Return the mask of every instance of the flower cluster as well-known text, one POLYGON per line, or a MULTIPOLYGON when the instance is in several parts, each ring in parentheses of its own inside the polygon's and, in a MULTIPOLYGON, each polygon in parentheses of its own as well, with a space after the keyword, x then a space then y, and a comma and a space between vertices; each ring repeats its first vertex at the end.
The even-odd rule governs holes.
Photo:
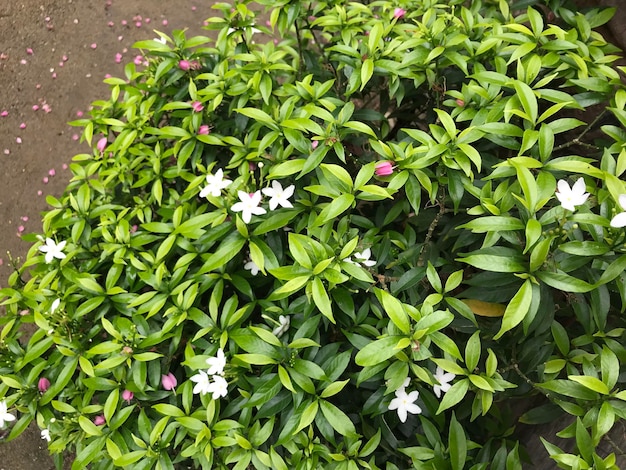
POLYGON ((225 355, 221 347, 217 352, 217 356, 209 358, 205 362, 210 366, 206 371, 201 370, 189 379, 196 384, 193 389, 193 394, 205 394, 212 393, 212 398, 216 400, 227 395, 228 391, 228 384, 226 380, 223 376, 226 363, 225 355))
MULTIPOLYGON (((294 208, 289 198, 293 196, 295 189, 294 185, 283 188, 280 182, 276 181, 272 181, 271 187, 264 188, 260 191, 256 191, 252 193, 248 193, 244 191, 238 191, 239 202, 237 202, 230 207, 233 212, 241 212, 242 219, 246 224, 250 222, 253 215, 262 215, 268 213, 265 209, 259 206, 262 200, 262 194, 270 198, 268 203, 270 211, 274 210, 279 206, 286 208, 294 208)), ((231 180, 224 178, 223 169, 218 169, 214 175, 209 173, 206 177, 207 185, 200 191, 200 197, 207 197, 210 195, 214 197, 219 197, 222 190, 228 187, 232 182, 231 180)))

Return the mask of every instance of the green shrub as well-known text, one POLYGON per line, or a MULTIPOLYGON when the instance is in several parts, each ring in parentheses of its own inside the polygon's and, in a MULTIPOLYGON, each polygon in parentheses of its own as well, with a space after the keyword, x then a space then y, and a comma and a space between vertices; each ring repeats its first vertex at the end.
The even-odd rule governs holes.
POLYGON ((1 424, 11 426, 10 440, 36 419, 52 452, 75 451, 74 468, 395 469, 518 469, 529 460, 516 432, 517 423, 537 424, 570 414, 575 420, 559 434, 574 441, 572 454, 544 440, 548 454, 563 468, 615 469, 615 455, 598 455, 596 448, 618 419, 626 417, 624 318, 626 290, 626 187, 620 178, 626 169, 626 92, 614 63, 616 50, 592 29, 610 19, 611 11, 574 12, 551 0, 551 11, 532 2, 433 0, 358 3, 335 0, 312 2, 265 0, 272 8, 266 28, 244 2, 218 5, 224 16, 208 20, 217 37, 185 37, 184 32, 138 43, 150 63, 144 70, 128 64, 125 79, 110 78, 111 99, 95 102, 91 117, 76 122, 93 151, 74 157, 71 182, 62 198, 47 197, 52 208, 43 217, 43 235, 31 236, 33 247, 1 293, 6 310, 0 335, 1 424), (258 40, 257 29, 280 39, 258 40), (36 329, 26 337, 22 325, 35 323, 36 329))

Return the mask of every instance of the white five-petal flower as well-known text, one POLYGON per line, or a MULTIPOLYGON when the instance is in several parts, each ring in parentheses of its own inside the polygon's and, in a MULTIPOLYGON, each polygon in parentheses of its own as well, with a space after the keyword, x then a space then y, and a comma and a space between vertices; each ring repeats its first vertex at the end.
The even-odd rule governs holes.
POLYGON ((434 378, 440 383, 433 386, 433 390, 438 399, 441 397, 441 392, 447 392, 451 387, 451 382, 456 376, 452 373, 446 373, 442 368, 438 366, 434 375, 434 378))
POLYGON ((62 241, 57 244, 54 240, 50 238, 46 238, 45 245, 39 247, 39 251, 45 254, 45 259, 46 263, 50 263, 55 258, 60 259, 64 259, 66 256, 62 251, 66 245, 66 241, 62 241))
POLYGON ((191 381, 196 383, 193 389, 193 394, 204 394, 211 393, 210 386, 211 384, 210 379, 206 372, 201 369, 197 374, 189 378, 191 381))
POLYGON ((279 325, 271 331, 275 336, 279 337, 286 333, 288 331, 290 324, 290 316, 280 315, 279 318, 279 325))
POLYGON ((260 270, 258 266, 251 260, 250 260, 244 264, 244 268, 245 270, 249 270, 252 275, 255 276, 259 273, 260 270))
POLYGON ((4 401, 0 401, 0 429, 3 429, 6 423, 16 420, 15 416, 9 413, 8 412, 6 401, 2 400, 4 401))
POLYGON ((408 413, 415 414, 419 414, 422 412, 421 408, 417 405, 415 403, 419 396, 419 391, 412 391, 408 395, 403 387, 402 387, 395 392, 396 398, 392 399, 388 407, 389 410, 397 410, 398 417, 403 423, 407 421, 408 413))
POLYGON ((589 193, 585 193, 586 187, 583 177, 580 177, 571 188, 565 180, 559 180, 557 184, 557 191, 555 194, 558 200, 560 201, 563 208, 571 211, 575 211, 575 207, 584 204, 589 196, 589 193))
MULTIPOLYGON (((621 228, 626 226, 626 212, 622 212, 613 217, 610 223, 611 227, 617 228, 621 228)), ((619 197, 619 203, 622 208, 626 211, 626 194, 621 194, 619 197)))
POLYGON ((370 259, 372 255, 371 254, 371 248, 367 248, 361 252, 357 252, 353 255, 357 263, 360 263, 368 267, 374 266, 376 263, 376 261, 370 259))
POLYGON ((214 197, 218 197, 221 195, 221 191, 230 185, 233 181, 223 178, 223 169, 218 169, 214 175, 210 174, 207 174, 206 179, 208 185, 202 189, 200 193, 200 197, 206 197, 210 195, 214 197))
POLYGON ((272 183, 272 187, 263 188, 262 191, 264 195, 270 197, 269 203, 269 207, 272 211, 276 209, 279 205, 284 208, 293 208, 293 206, 288 199, 293 195, 295 189, 295 185, 291 185, 283 189, 281 183, 275 180, 272 183))
POLYGON ((208 392, 213 394, 213 400, 216 400, 227 395, 228 389, 228 383, 222 376, 216 375, 213 378, 213 382, 209 383, 208 392))
POLYGON ((252 215, 263 215, 267 211, 259 206, 262 196, 260 190, 253 193, 247 193, 243 191, 238 191, 240 202, 235 203, 231 208, 232 211, 237 212, 242 212, 242 219, 245 223, 249 223, 252 215))
POLYGON ((41 438, 49 442, 51 441, 50 432, 48 428, 41 430, 41 438))
POLYGON ((217 374, 222 375, 224 371, 224 368, 226 364, 226 359, 223 351, 220 347, 217 352, 217 356, 206 359, 206 363, 210 366, 206 373, 209 375, 215 375, 217 374))

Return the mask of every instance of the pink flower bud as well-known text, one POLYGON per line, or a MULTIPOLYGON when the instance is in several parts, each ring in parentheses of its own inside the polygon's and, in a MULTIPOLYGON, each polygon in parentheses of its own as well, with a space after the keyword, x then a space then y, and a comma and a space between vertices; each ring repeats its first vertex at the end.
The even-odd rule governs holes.
POLYGON ((209 126, 207 125, 201 125, 198 131, 198 135, 208 135, 210 132, 209 126))
POLYGON ((375 174, 378 176, 387 176, 392 174, 393 172, 393 166, 391 162, 387 161, 380 161, 375 164, 375 174))
POLYGON ((313 140, 311 143, 311 147, 315 150, 318 146, 319 145, 319 141, 317 140, 313 140))
POLYGON ((99 415, 95 417, 93 421, 95 425, 99 426, 105 424, 106 422, 104 415, 99 415))
POLYGON ((122 393, 122 399, 129 403, 134 397, 134 393, 129 390, 124 390, 122 393))
POLYGON ((107 139, 106 137, 102 137, 102 138, 98 140, 97 145, 97 149, 99 152, 103 152, 107 145, 107 139))
POLYGON ((464 107, 465 105, 465 101, 461 99, 457 99, 456 102, 456 104, 460 107, 464 107))
POLYGON ((198 101, 195 101, 191 104, 194 111, 195 112, 200 112, 204 109, 202 103, 198 101))
POLYGON ((178 65, 180 69, 184 71, 188 71, 189 70, 191 66, 189 61, 185 60, 180 60, 178 65))
POLYGON ((164 389, 169 391, 174 390, 177 385, 177 381, 175 376, 174 376, 171 372, 166 375, 162 375, 162 385, 164 389))
POLYGON ((403 9, 398 7, 399 8, 395 8, 394 11, 393 15, 395 19, 399 19, 403 17, 406 13, 406 10, 403 9))
POLYGON ((38 389, 40 393, 42 393, 46 392, 49 388, 51 384, 49 380, 47 378, 43 377, 39 379, 38 384, 38 389))

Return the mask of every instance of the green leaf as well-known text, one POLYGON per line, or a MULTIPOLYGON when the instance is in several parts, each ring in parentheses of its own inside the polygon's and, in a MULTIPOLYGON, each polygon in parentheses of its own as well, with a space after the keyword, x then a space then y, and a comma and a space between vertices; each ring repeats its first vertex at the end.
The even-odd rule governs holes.
POLYGON ((355 359, 356 364, 363 367, 372 366, 376 365, 385 361, 399 352, 396 346, 403 337, 401 336, 386 336, 368 344, 364 347, 356 354, 355 359))
POLYGON ((581 293, 588 292, 594 289, 595 286, 577 278, 561 272, 554 272, 538 271, 534 273, 537 278, 549 286, 562 291, 568 292, 581 293))
POLYGON ((361 81, 360 91, 364 90, 363 89, 369 81, 373 74, 374 68, 374 62, 370 57, 362 63, 360 75, 361 81))
POLYGON ((457 420, 454 411, 453 413, 450 422, 448 444, 448 450, 450 457, 450 462, 453 470, 463 470, 464 468, 467 457, 467 439, 462 425, 457 420))
POLYGON ((320 400, 319 402, 323 415, 330 424, 334 430, 343 436, 352 436, 356 434, 356 431, 354 425, 347 415, 336 406, 325 400, 320 400))
POLYGON ((299 423, 297 427, 294 431, 294 435, 312 423, 316 416, 319 408, 319 404, 317 400, 315 400, 308 405, 304 410, 300 418, 299 423))
POLYGON ((465 396, 469 388, 469 379, 465 378, 455 383, 445 394, 440 404, 436 414, 439 414, 455 405, 461 401, 465 396))
POLYGON ((211 254, 203 255, 205 262, 197 274, 205 274, 225 265, 229 261, 240 252, 246 243, 246 239, 240 235, 238 231, 233 231, 229 236, 224 239, 215 253, 211 254))
POLYGON ((611 392, 608 387, 605 383, 598 379, 594 377, 588 376, 573 375, 569 375, 568 379, 578 383, 582 385, 592 391, 597 392, 603 395, 607 395, 611 392))
POLYGON ((465 353, 465 363, 469 371, 473 371, 477 367, 481 354, 481 350, 480 331, 476 331, 470 338, 466 344, 465 353))
POLYGON ((494 337, 494 341, 498 339, 506 332, 513 328, 521 322, 529 311, 532 300, 532 283, 530 279, 526 279, 518 291, 507 306, 502 320, 502 324, 500 329, 494 337))
POLYGON ((458 226, 457 228, 463 228, 471 230, 474 233, 481 233, 520 230, 524 229, 525 225, 520 219, 507 216, 485 216, 473 220, 467 223, 458 226))
POLYGON ((409 334, 411 329, 408 315, 404 309, 402 302, 388 292, 378 288, 374 288, 374 292, 376 296, 381 303, 388 316, 399 329, 405 334, 409 334))
POLYGON ((332 305, 330 299, 322 282, 319 277, 314 277, 311 283, 312 295, 314 302, 316 306, 324 316, 328 318, 331 322, 335 323, 335 320, 333 316, 332 305))
POLYGON ((602 382, 606 384, 607 388, 610 390, 614 387, 617 382, 620 371, 620 365, 619 360, 613 351, 603 344, 601 356, 601 366, 602 382))
POLYGON ((513 84, 517 94, 518 99, 519 99, 526 114, 529 118, 532 123, 536 123, 538 115, 538 108, 537 99, 532 89, 525 83, 521 81, 516 80, 513 84))
POLYGON ((354 203, 354 195, 350 194, 342 194, 327 205, 320 213, 313 223, 313 226, 320 226, 331 220, 336 218, 347 210, 354 203))
POLYGON ((464 262, 479 269, 486 270, 484 271, 511 273, 521 273, 526 272, 527 268, 522 262, 511 257, 483 254, 476 254, 474 255, 470 255, 457 259, 456 261, 464 262))

